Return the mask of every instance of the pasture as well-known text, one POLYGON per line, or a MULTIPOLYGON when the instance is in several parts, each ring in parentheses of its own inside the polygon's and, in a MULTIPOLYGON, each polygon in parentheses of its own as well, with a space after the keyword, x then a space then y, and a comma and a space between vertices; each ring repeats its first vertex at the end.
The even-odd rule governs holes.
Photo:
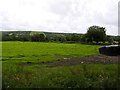
MULTIPOLYGON (((75 64, 66 65, 58 66, 60 65, 51 66, 50 63, 57 61, 63 61, 67 59, 75 58, 82 58, 92 56, 99 56, 99 50, 98 52, 99 45, 94 45, 74 44, 56 43, 46 42, 2 42, 2 57, 3 77, 3 88, 110 88, 117 87, 118 83, 118 76, 117 78, 118 72, 118 68, 117 64, 100 64, 102 63, 94 64, 85 64, 87 63, 75 64)), ((74 62, 74 59, 73 60, 72 62, 74 62)))

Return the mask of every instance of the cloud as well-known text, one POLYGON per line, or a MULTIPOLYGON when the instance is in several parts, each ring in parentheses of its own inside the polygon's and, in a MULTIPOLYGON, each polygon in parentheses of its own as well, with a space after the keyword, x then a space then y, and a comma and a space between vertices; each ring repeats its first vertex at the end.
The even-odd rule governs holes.
POLYGON ((101 26, 106 27, 107 31, 107 34, 117 35, 118 33, 118 24, 117 26, 118 18, 118 0, 90 0, 92 1, 84 0, 0 0, 0 28, 4 30, 10 30, 14 29, 19 30, 40 30, 44 31, 63 32, 71 32, 84 33, 86 32, 88 27, 92 25, 97 25, 101 26))

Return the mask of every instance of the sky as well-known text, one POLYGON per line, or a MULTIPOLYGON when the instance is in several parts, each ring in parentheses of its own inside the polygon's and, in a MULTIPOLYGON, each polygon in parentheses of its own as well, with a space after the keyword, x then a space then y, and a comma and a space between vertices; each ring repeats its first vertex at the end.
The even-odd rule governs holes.
POLYGON ((88 29, 88 27, 95 25, 103 27, 106 27, 106 34, 111 35, 118 35, 118 4, 119 0, 0 0, 0 32, 1 30, 3 31, 7 30, 11 31, 15 30, 20 31, 37 31, 54 32, 73 33, 86 33, 88 29))

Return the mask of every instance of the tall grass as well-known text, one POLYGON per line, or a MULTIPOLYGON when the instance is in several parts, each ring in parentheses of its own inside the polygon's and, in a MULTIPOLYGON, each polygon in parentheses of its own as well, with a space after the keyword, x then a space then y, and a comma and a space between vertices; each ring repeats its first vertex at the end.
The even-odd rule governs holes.
POLYGON ((4 63, 3 72, 3 77, 4 83, 3 81, 4 86, 2 87, 11 88, 48 88, 113 88, 117 87, 118 83, 117 72, 117 65, 110 65, 92 64, 84 65, 86 64, 81 65, 69 66, 65 66, 59 67, 49 68, 44 65, 40 65, 24 66, 23 67, 16 64, 4 63))

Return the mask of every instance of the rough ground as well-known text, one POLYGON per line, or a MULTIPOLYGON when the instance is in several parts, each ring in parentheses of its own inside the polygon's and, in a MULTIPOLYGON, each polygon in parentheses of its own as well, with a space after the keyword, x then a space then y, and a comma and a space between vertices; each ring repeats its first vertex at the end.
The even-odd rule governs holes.
POLYGON ((37 64, 39 65, 40 64, 44 64, 48 66, 49 67, 63 66, 70 65, 85 64, 116 64, 120 63, 119 59, 120 57, 120 56, 110 56, 102 55, 99 55, 95 56, 90 56, 78 58, 64 58, 64 60, 58 60, 50 62, 30 62, 22 63, 19 65, 26 66, 37 64))
POLYGON ((71 65, 84 64, 118 64, 119 63, 118 60, 120 57, 120 56, 111 56, 99 55, 97 56, 91 56, 79 58, 64 58, 64 60, 59 60, 52 62, 47 63, 47 64, 49 67, 60 66, 71 65))

